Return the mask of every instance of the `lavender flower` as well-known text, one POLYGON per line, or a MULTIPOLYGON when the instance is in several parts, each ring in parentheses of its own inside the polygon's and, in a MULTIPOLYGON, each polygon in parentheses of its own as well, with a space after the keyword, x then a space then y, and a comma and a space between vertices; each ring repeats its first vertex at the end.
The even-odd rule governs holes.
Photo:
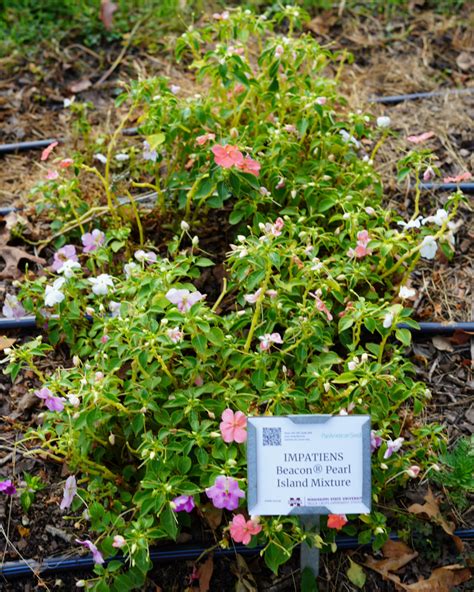
POLYGON ((378 435, 377 435, 375 431, 372 430, 370 435, 370 439, 371 453, 373 453, 381 446, 382 442, 382 438, 378 435))
POLYGON ((195 505, 193 496, 182 495, 177 497, 172 501, 173 506, 173 511, 178 512, 184 511, 190 513, 194 509, 195 505))
POLYGON ((2 311, 3 315, 7 318, 12 319, 19 319, 25 315, 25 310, 18 300, 15 295, 6 294, 2 311))
POLYGON ((87 253, 92 252, 96 250, 105 243, 105 235, 101 230, 95 229, 90 233, 85 233, 81 238, 84 247, 83 251, 87 253))
POLYGON ((86 547, 91 551, 94 562, 98 564, 102 564, 104 563, 104 559, 101 553, 93 543, 89 540, 82 541, 78 539, 77 538, 75 542, 81 545, 86 547))
POLYGON ((77 492, 77 485, 75 476, 71 476, 67 478, 63 494, 63 498, 60 505, 60 509, 68 509, 71 505, 74 498, 77 492))
POLYGON ((78 262, 78 258, 76 253, 76 249, 74 245, 68 244, 59 249, 54 255, 52 267, 52 270, 56 272, 60 272, 66 262, 70 261, 74 262, 78 262))
POLYGON ((193 305, 204 298, 206 296, 197 291, 192 293, 186 289, 179 289, 171 288, 165 296, 171 303, 175 304, 180 312, 186 312, 190 310, 193 305))
POLYGON ((152 252, 153 251, 146 252, 143 250, 139 250, 134 253, 134 258, 138 261, 142 263, 146 262, 147 263, 154 263, 157 261, 157 257, 156 253, 152 252))
POLYGON ((47 408, 51 411, 55 412, 59 412, 63 411, 64 407, 64 400, 60 397, 54 396, 50 389, 44 386, 43 388, 34 392, 37 397, 44 400, 47 408))
POLYGON ((12 479, 6 479, 8 480, 0 481, 0 492, 2 492, 6 494, 7 495, 12 496, 16 494, 16 488, 11 480, 12 479))
POLYGON ((151 147, 149 143, 145 140, 143 143, 143 151, 142 155, 144 160, 150 161, 152 162, 156 162, 157 158, 158 155, 156 150, 151 150, 151 147))
POLYGON ((237 508, 239 504, 239 498, 245 497, 245 493, 239 487, 237 480, 231 477, 219 476, 216 479, 214 486, 210 487, 205 490, 208 497, 212 500, 213 504, 216 508, 225 508, 229 510, 233 510, 237 508))
POLYGON ((387 443, 387 448, 384 454, 384 459, 387 459, 391 457, 393 453, 398 452, 401 448, 403 444, 404 440, 404 438, 400 437, 393 441, 389 439, 387 443))

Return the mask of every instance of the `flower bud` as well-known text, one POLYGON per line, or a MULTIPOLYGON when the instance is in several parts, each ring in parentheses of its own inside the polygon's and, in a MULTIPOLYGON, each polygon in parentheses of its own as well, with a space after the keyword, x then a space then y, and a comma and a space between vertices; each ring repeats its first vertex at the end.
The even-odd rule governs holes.
POLYGON ((192 241, 192 246, 196 247, 197 245, 198 247, 199 241, 199 237, 197 236, 193 236, 192 241))
POLYGON ((116 444, 115 443, 115 435, 112 433, 111 433, 108 438, 109 443, 112 445, 116 444))
POLYGON ((182 220, 180 224, 181 229, 184 231, 188 231, 190 229, 190 225, 184 220, 182 220))
POLYGON ((79 357, 80 356, 75 355, 72 360, 75 367, 78 367, 80 365, 81 361, 79 357))

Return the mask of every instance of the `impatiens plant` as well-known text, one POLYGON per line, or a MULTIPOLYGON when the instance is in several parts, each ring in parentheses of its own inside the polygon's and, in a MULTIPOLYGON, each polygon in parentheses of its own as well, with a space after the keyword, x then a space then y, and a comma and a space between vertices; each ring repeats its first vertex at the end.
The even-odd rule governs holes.
MULTIPOLYGON (((18 298, 10 296, 3 309, 13 317, 21 310, 36 314, 47 331, 49 344, 38 338, 8 352, 8 371, 14 380, 27 367, 36 374, 43 422, 24 437, 34 454, 66 464, 73 475, 66 481, 61 508, 78 517, 83 534, 76 542, 93 552, 97 577, 91 589, 120 591, 141 588, 150 567, 149 547, 159 541, 174 539, 211 508, 223 510, 220 524, 208 521, 221 545, 260 543, 268 566, 276 572, 301 540, 330 550, 340 529, 380 548, 389 536, 385 515, 376 508, 391 501, 398 488, 433 465, 442 446, 441 427, 425 425, 419 417, 430 395, 423 384, 415 381, 403 348, 410 344, 410 332, 398 323, 417 327, 403 303, 412 296, 407 281, 420 256, 437 255, 436 245, 452 250, 458 193, 449 198, 445 212, 419 219, 418 210, 407 223, 382 204, 382 187, 364 147, 380 132, 363 114, 342 115, 334 83, 322 75, 331 57, 309 36, 294 33, 305 13, 291 6, 275 17, 288 23, 288 37, 273 32, 274 22, 238 9, 217 15, 209 26, 187 31, 175 49, 206 82, 206 96, 178 97, 164 78, 137 82, 117 103, 130 105, 101 160, 97 146, 61 170, 61 177, 44 184, 38 206, 56 205, 52 229, 59 232, 49 271, 23 284, 18 298), (320 534, 303 531, 296 517, 245 517, 247 415, 370 413, 374 512, 368 516, 329 516, 320 534), (200 249, 197 232, 205 232, 205 218, 213 208, 235 228, 225 263, 225 279, 217 289, 201 272, 219 262, 200 249), (133 186, 151 189, 158 195, 156 207, 168 240, 148 243, 138 206, 131 197, 133 186), (36 361, 60 342, 69 346, 73 363, 44 375, 36 361), (102 185, 106 205, 78 200, 82 175, 94 175, 102 185), (142 139, 132 146, 117 146, 128 115, 139 112, 142 139), (119 548, 129 556, 126 566, 102 563, 119 548), (118 202, 119 192, 129 196, 127 219, 118 202)), ((426 158, 415 154, 415 174, 424 170, 426 158)))

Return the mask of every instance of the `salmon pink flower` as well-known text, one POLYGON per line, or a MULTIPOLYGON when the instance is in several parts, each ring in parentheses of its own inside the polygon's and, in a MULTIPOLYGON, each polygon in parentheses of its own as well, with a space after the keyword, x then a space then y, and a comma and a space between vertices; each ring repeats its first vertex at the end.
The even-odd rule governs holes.
POLYGON ((221 13, 214 13, 212 14, 212 18, 216 20, 228 20, 230 15, 229 11, 226 10, 221 13))
POLYGON ((431 131, 427 132, 425 132, 419 135, 414 135, 406 137, 407 141, 408 141, 412 143, 417 144, 423 143, 429 139, 434 137, 435 133, 431 131))
POLYGON ((235 510, 239 504, 239 498, 245 497, 245 493, 239 487, 237 480, 231 477, 222 476, 218 476, 215 481, 215 484, 205 490, 208 497, 212 500, 213 504, 216 508, 224 508, 230 510, 235 510))
POLYGON ((59 173, 57 171, 53 170, 49 170, 46 176, 47 179, 50 180, 55 180, 59 177, 59 173))
POLYGON ((56 146, 58 146, 58 142, 56 141, 48 145, 42 152, 41 157, 41 161, 46 161, 56 146))
POLYGON ((89 540, 82 541, 78 539, 76 539, 76 543, 77 543, 83 546, 87 547, 92 554, 93 560, 96 564, 102 564, 104 563, 104 559, 101 553, 93 543, 89 540))
POLYGON ((244 159, 242 154, 236 146, 215 144, 211 149, 214 155, 216 164, 225 168, 230 168, 233 166, 239 166, 243 165, 244 159))
POLYGON ((363 230, 358 232, 357 237, 356 249, 350 248, 347 253, 348 257, 362 258, 367 255, 369 255, 373 252, 367 246, 370 240, 370 238, 367 230, 363 230))
POLYGON ((340 530, 344 525, 348 523, 348 521, 346 515, 342 514, 329 514, 328 517, 327 524, 328 528, 333 528, 337 530, 340 530))
POLYGON ((321 291, 317 289, 316 293, 309 292, 311 293, 309 294, 315 298, 317 311, 318 310, 324 313, 329 321, 333 321, 333 316, 328 309, 325 303, 320 299, 321 291))
POLYGON ((236 164, 237 168, 239 168, 242 172, 254 175, 254 176, 258 177, 260 172, 261 164, 249 157, 246 157, 241 164, 236 164))
POLYGON ((165 296, 171 304, 175 304, 180 312, 188 312, 194 304, 206 297, 198 291, 192 293, 186 289, 179 289, 171 288, 165 296))
POLYGON ((414 478, 418 477, 419 474, 421 470, 419 466, 413 465, 414 466, 410 466, 406 471, 406 473, 410 476, 408 477, 414 478))
POLYGON ((76 253, 75 245, 68 244, 58 250, 54 255, 53 263, 51 268, 56 272, 60 272, 67 261, 78 262, 78 257, 76 253))
POLYGON ((120 535, 115 535, 113 539, 112 546, 112 547, 117 548, 121 548, 125 546, 126 542, 124 537, 120 535))
POLYGON ((11 480, 12 479, 6 479, 8 480, 0 481, 0 492, 2 492, 9 496, 15 495, 17 491, 16 488, 11 480))
POLYGON ((201 135, 196 138, 196 143, 201 146, 205 144, 209 141, 211 141, 215 140, 215 136, 216 137, 214 133, 208 133, 201 135))
POLYGON ((230 526, 230 533, 233 540, 238 543, 242 543, 246 545, 251 541, 252 536, 257 534, 262 531, 262 527, 256 520, 246 520, 242 513, 234 516, 230 526))
POLYGON ((71 476, 67 478, 63 494, 63 498, 60 505, 60 509, 68 509, 71 505, 74 498, 77 492, 77 485, 75 476, 71 476))
POLYGON ((178 512, 184 511, 190 513, 194 509, 195 505, 193 496, 187 495, 182 495, 173 499, 172 503, 172 507, 173 511, 178 512))
POLYGON ((44 386, 43 388, 34 392, 37 397, 44 400, 46 406, 50 411, 55 412, 59 412, 63 411, 64 407, 64 398, 54 396, 50 389, 44 386))
POLYGON ((472 178, 472 174, 469 172, 465 172, 453 177, 447 177, 443 178, 443 182, 446 183, 455 183, 455 184, 463 182, 468 181, 472 178))
POLYGON ((64 159, 59 162, 59 167, 62 168, 68 168, 74 164, 74 163, 73 159, 69 158, 65 159, 64 159))
POLYGON ((247 437, 247 419, 244 413, 238 410, 235 414, 231 409, 227 409, 221 414, 222 421, 220 424, 220 429, 223 441, 227 443, 236 442, 240 444, 246 441, 247 437))

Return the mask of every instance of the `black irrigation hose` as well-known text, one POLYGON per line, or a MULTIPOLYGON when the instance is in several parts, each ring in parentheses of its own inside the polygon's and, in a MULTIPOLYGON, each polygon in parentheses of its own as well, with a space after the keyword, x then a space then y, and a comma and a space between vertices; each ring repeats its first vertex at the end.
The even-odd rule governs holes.
MULTIPOLYGON (((449 335, 459 331, 474 333, 474 322, 454 322, 446 323, 424 322, 419 323, 420 328, 416 329, 403 323, 398 324, 398 328, 403 329, 407 329, 412 333, 414 337, 438 335, 449 335)), ((37 324, 36 317, 32 316, 26 316, 19 319, 0 318, 0 331, 5 330, 24 329, 37 328, 37 324)))
POLYGON ((419 187, 420 190, 431 191, 455 191, 459 190, 465 193, 474 193, 474 183, 421 183, 419 187))
POLYGON ((14 143, 10 144, 6 144, 0 145, 0 154, 4 154, 13 153, 20 151, 24 151, 34 149, 41 149, 45 148, 54 142, 59 141, 56 139, 45 139, 45 140, 22 142, 14 143))
POLYGON ((459 95, 469 94, 474 92, 474 88, 468 88, 464 89, 448 89, 443 91, 423 92, 406 94, 390 96, 374 97, 369 98, 369 102, 384 104, 396 104, 402 102, 422 99, 443 96, 447 96, 452 94, 459 95))
MULTIPOLYGON (((64 572, 89 571, 93 569, 94 563, 92 555, 76 557, 49 557, 40 562, 32 560, 24 560, 13 562, 5 562, 0 571, 0 575, 7 579, 13 579, 34 575, 52 575, 64 572)), ((170 547, 150 550, 150 558, 153 563, 157 563, 181 560, 196 560, 206 552, 206 547, 191 545, 177 545, 170 547)), ((260 552, 264 547, 258 546, 252 548, 238 544, 226 549, 218 548, 213 551, 214 557, 236 556, 235 554, 248 555, 254 555, 260 552)), ((336 537, 337 549, 352 549, 366 547, 371 543, 361 545, 356 537, 336 537)), ((454 535, 465 541, 474 539, 474 529, 455 530, 454 535)), ((107 559, 106 563, 117 560, 125 563, 125 559, 121 554, 107 559)), ((391 534, 389 538, 393 540, 400 540, 397 535, 391 534)))

